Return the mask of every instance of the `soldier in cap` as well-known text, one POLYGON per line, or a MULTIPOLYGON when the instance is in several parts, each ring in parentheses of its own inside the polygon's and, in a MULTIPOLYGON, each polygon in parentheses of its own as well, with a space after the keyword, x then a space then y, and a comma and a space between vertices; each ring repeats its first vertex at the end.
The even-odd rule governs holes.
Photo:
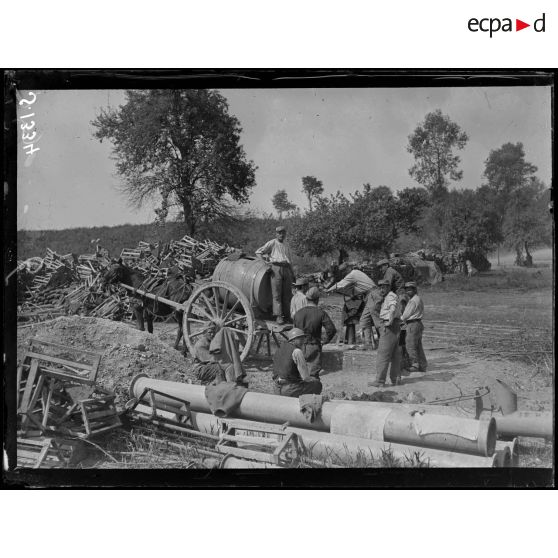
MULTIPOLYGON (((342 293, 344 298, 343 312, 341 318, 341 328, 345 325, 345 332, 344 341, 348 344, 354 344, 356 341, 356 325, 358 324, 364 309, 366 300, 370 291, 376 287, 375 283, 367 274, 347 263, 343 263, 339 268, 343 275, 343 278, 327 288, 326 292, 336 291, 342 293)), ((369 336, 370 330, 365 330, 367 339, 369 336)))
POLYGON ((295 291, 291 300, 290 307, 290 314, 293 318, 298 310, 304 307, 308 304, 308 300, 306 297, 306 293, 308 289, 308 285, 309 283, 308 279, 302 277, 297 279, 293 285, 295 291))
POLYGON ((320 294, 317 287, 311 287, 306 294, 308 301, 308 305, 298 311, 293 318, 293 324, 296 328, 300 328, 307 336, 307 341, 304 352, 305 359, 308 365, 309 375, 319 378, 319 372, 322 370, 321 365, 322 345, 331 342, 336 333, 336 329, 329 315, 323 309, 318 306, 320 294), (322 340, 322 330, 325 330, 325 336, 322 340))
POLYGON ((416 282, 405 282, 406 293, 409 300, 402 314, 401 319, 406 326, 406 337, 405 342, 410 362, 410 371, 417 370, 421 372, 425 372, 427 368, 427 362, 422 344, 422 339, 424 327, 422 321, 424 313, 424 305, 422 300, 418 294, 416 282))
POLYGON ((273 302, 273 313, 276 318, 277 324, 282 325, 290 316, 290 304, 292 296, 292 285, 294 277, 294 273, 292 267, 293 258, 289 246, 285 241, 286 235, 286 229, 283 225, 276 228, 276 238, 269 241, 263 246, 256 251, 256 256, 269 262, 272 270, 271 283, 273 302))
POLYGON ((392 385, 401 385, 401 350, 399 345, 400 323, 400 307, 398 298, 396 294, 390 290, 389 280, 383 279, 378 282, 383 299, 379 314, 381 334, 380 333, 376 364, 377 369, 376 380, 367 384, 370 386, 384 388, 387 374, 389 368, 390 373, 390 377, 392 385))
POLYGON ((404 280, 400 273, 391 266, 389 260, 385 259, 381 259, 377 264, 381 271, 383 279, 387 280, 390 286, 390 290, 398 295, 405 295, 404 284, 404 280))
POLYGON ((295 327, 288 332, 288 341, 281 344, 275 353, 273 360, 273 368, 274 394, 295 397, 306 394, 320 394, 322 390, 322 385, 318 378, 310 376, 303 352, 303 348, 306 341, 306 334, 300 329, 295 327))

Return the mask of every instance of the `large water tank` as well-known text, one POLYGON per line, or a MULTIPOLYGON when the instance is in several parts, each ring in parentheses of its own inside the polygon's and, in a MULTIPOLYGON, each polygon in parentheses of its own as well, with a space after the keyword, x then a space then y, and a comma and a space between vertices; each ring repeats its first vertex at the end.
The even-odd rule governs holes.
MULTIPOLYGON (((261 259, 255 258, 244 257, 235 261, 224 259, 216 266, 212 278, 215 281, 222 281, 236 286, 248 299, 254 309, 259 311, 264 314, 271 314, 272 310, 272 296, 270 275, 271 271, 269 266, 261 259)), ((230 297, 230 302, 234 303, 233 297, 230 297)), ((256 317, 263 317, 258 315, 256 311, 256 317)))

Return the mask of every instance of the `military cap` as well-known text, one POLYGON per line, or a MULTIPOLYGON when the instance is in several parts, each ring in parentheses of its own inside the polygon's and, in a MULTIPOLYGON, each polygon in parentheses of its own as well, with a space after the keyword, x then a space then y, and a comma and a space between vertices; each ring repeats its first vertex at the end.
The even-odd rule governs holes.
POLYGON ((389 265, 389 261, 386 259, 382 259, 377 262, 377 266, 379 267, 383 265, 389 265))
POLYGON ((283 226, 277 226, 275 230, 277 232, 286 232, 286 228, 283 226))
POLYGON ((289 341, 292 341, 298 338, 303 337, 306 335, 303 330, 302 330, 298 328, 293 328, 288 332, 287 336, 289 341))
POLYGON ((406 288, 417 288, 417 286, 416 282, 412 281, 408 281, 410 282, 406 282, 404 286, 406 288))
POLYGON ((293 284, 293 286, 297 287, 301 287, 306 285, 310 282, 309 281, 307 278, 303 277, 300 277, 296 279, 296 280, 293 284))

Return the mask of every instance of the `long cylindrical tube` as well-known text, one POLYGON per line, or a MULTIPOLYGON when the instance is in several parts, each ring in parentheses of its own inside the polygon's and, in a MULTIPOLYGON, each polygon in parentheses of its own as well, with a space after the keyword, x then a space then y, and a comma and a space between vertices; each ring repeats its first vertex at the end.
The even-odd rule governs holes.
POLYGON ((507 447, 510 451, 510 467, 519 467, 519 443, 517 438, 515 438, 511 441, 506 441, 498 440, 496 443, 496 451, 500 451, 507 447))
MULTIPOLYGON (((316 420, 310 425, 300 411, 300 405, 298 399, 294 398, 254 392, 247 392, 234 415, 251 420, 267 422, 277 424, 283 424, 287 422, 294 426, 306 427, 310 426, 315 430, 329 431, 329 424, 325 422, 331 415, 331 410, 327 410, 327 402, 322 406, 322 416, 316 420)), ((130 396, 140 398, 146 388, 150 388, 189 402, 191 410, 199 412, 210 413, 210 408, 205 396, 205 386, 152 379, 144 375, 140 374, 133 379, 130 388, 130 396)), ((176 407, 180 405, 175 399, 156 394, 155 398, 157 402, 176 407)))
MULTIPOLYGON (((286 427, 284 433, 294 433, 310 458, 323 460, 326 467, 326 460, 332 460, 348 465, 361 464, 360 458, 372 458, 379 461, 388 453, 405 464, 411 465, 420 462, 425 463, 432 467, 461 467, 482 468, 498 466, 501 461, 497 459, 496 455, 488 458, 479 456, 420 447, 325 433, 300 428, 286 427)), ((191 416, 193 427, 202 433, 215 435, 221 432, 224 424, 235 425, 238 430, 254 428, 265 428, 270 425, 264 423, 240 419, 221 419, 211 414, 192 412, 191 416)), ((175 416, 171 413, 166 411, 159 411, 160 416, 174 420, 175 416)), ((137 411, 149 414, 151 408, 147 406, 138 405, 137 411)))
POLYGON ((497 464, 494 456, 487 457, 414 446, 359 438, 318 432, 295 428, 287 428, 287 431, 296 433, 303 446, 310 454, 312 458, 333 459, 343 462, 349 461, 354 467, 360 458, 370 457, 379 461, 383 459, 386 454, 390 454, 404 465, 406 464, 410 467, 421 462, 433 467, 461 467, 480 468, 495 467, 497 464))
POLYGON ((386 406, 377 407, 340 405, 334 412, 331 421, 331 433, 424 447, 489 456, 493 455, 496 439, 496 426, 494 421, 490 419, 480 421, 418 412, 386 406))
POLYGON ((507 415, 496 414, 486 411, 482 413, 481 417, 491 417, 495 418, 498 437, 509 438, 514 438, 520 436, 529 437, 552 438, 553 434, 553 421, 551 412, 517 411, 507 415))
MULTIPOLYGON (((389 406, 341 401, 324 402, 320 416, 311 424, 300 412, 299 399, 261 393, 247 392, 234 415, 245 419, 277 424, 288 423, 292 426, 335 433, 379 440, 490 456, 494 450, 495 436, 494 424, 492 420, 477 421, 427 413, 413 415, 410 411, 393 406, 389 406)), ((181 404, 172 397, 188 401, 193 412, 211 413, 203 386, 151 379, 143 375, 134 377, 129 393, 138 399, 148 387, 166 395, 155 395, 156 401, 168 407, 177 407, 181 404)))

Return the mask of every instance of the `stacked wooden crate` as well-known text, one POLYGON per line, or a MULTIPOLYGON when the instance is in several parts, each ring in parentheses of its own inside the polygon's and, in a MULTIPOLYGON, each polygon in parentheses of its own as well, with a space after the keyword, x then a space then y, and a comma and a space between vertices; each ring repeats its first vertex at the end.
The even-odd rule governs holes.
POLYGON ((56 436, 66 436, 87 439, 117 428, 121 425, 115 405, 115 395, 95 384, 101 357, 100 353, 43 341, 36 339, 30 339, 23 361, 17 370, 18 400, 18 463, 20 451, 23 465, 26 459, 33 459, 33 453, 37 453, 38 466, 43 466, 45 458, 54 467, 57 463, 55 458, 56 448, 48 440, 56 436))

